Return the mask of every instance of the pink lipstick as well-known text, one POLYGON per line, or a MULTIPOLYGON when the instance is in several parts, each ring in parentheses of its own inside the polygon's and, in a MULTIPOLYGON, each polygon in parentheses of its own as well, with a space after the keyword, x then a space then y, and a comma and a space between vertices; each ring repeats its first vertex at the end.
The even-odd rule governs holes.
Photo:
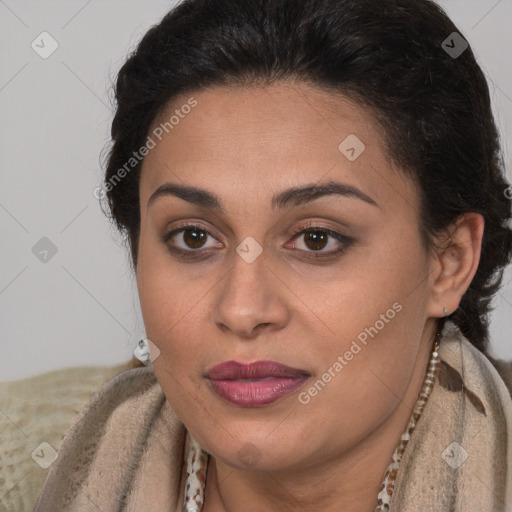
POLYGON ((246 364, 235 361, 226 361, 211 368, 206 374, 211 384, 213 391, 226 400, 241 407, 258 407, 270 404, 294 391, 304 383, 310 375, 308 372, 290 367, 274 361, 264 360, 246 364))

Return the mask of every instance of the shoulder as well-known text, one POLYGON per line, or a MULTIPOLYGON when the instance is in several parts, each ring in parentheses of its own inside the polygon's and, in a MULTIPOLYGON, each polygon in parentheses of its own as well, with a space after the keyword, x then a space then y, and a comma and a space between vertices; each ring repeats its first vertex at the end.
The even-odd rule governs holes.
MULTIPOLYGON (((512 426, 512 398, 511 394, 512 382, 512 365, 504 361, 493 359, 480 351, 464 337, 458 327, 453 322, 447 322, 443 332, 440 355, 443 362, 448 364, 450 369, 455 371, 457 376, 463 384, 463 389, 470 391, 477 397, 499 412, 503 411, 508 418, 509 426, 512 426)), ((441 370, 449 368, 444 364, 441 370)), ((453 388, 453 384, 446 387, 453 388)), ((442 384, 443 378, 439 378, 442 384)), ((440 377, 444 376, 441 371, 440 377)), ((445 382, 447 376, 445 373, 445 382)))
POLYGON ((36 512, 49 510, 76 511, 82 510, 85 505, 84 496, 95 496, 97 501, 104 504, 103 510, 115 510, 125 502, 133 484, 140 476, 141 467, 146 467, 145 461, 149 453, 152 460, 162 458, 164 465, 158 469, 169 471, 175 477, 181 464, 185 428, 167 402, 151 366, 127 370, 106 382, 91 398, 86 407, 82 409, 64 437, 56 459, 52 465, 38 502, 36 512))
POLYGON ((88 404, 80 411, 71 427, 64 437, 64 441, 72 435, 75 439, 79 437, 81 432, 86 432, 90 443, 91 429, 93 425, 97 434, 93 437, 98 438, 103 434, 107 422, 115 422, 118 416, 126 416, 123 420, 127 428, 135 427, 142 417, 149 415, 161 406, 165 398, 154 373, 152 367, 141 367, 127 370, 109 380, 98 389, 91 397, 88 404), (136 415, 129 414, 136 411, 136 415))
POLYGON ((131 401, 138 401, 144 397, 143 403, 147 406, 151 405, 146 400, 148 397, 163 398, 163 394, 157 380, 152 367, 150 366, 129 369, 110 379, 97 390, 91 397, 90 404, 82 411, 81 415, 90 414, 94 411, 111 414, 115 408, 131 401))
POLYGON ((138 433, 147 423, 163 406, 165 398, 151 366, 138 368, 130 369, 110 379, 93 394, 89 402, 78 414, 75 420, 63 439, 63 450, 69 449, 69 442, 71 438, 76 449, 85 448, 90 450, 102 442, 103 438, 108 436, 113 432, 138 433))
POLYGON ((510 393, 512 398, 512 361, 507 361, 499 359, 494 358, 490 356, 486 356, 490 361, 501 377, 510 393))

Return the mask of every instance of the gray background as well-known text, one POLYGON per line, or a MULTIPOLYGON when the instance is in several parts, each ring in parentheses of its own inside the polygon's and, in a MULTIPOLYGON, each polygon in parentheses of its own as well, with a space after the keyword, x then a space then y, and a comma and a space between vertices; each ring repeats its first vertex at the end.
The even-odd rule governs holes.
MULTIPOLYGON (((117 364, 128 360, 138 339, 144 335, 135 284, 128 265, 128 253, 100 209, 92 191, 101 183, 101 154, 109 140, 109 128, 112 117, 111 84, 128 51, 134 47, 141 37, 175 2, 159 1, 30 1, 0 0, 1 71, 0 76, 1 147, 0 218, 2 257, 0 276, 1 347, 0 380, 12 380, 67 366, 117 364), (58 42, 58 49, 46 59, 41 58, 30 45, 44 30, 58 42), (58 248, 56 254, 48 253, 46 262, 40 261, 31 249, 45 236, 58 248)), ((512 0, 446 0, 440 2, 472 47, 489 81, 496 118, 502 135, 510 179, 511 168, 512 76, 510 63, 512 0)), ((493 353, 512 360, 512 311, 511 272, 507 271, 503 288, 495 300, 496 309, 492 321, 493 353)))

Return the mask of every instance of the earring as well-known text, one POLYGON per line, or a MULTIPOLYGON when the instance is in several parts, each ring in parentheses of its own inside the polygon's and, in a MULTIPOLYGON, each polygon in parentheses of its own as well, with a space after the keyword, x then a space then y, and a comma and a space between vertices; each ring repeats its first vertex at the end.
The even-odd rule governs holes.
POLYGON ((443 313, 445 317, 449 315, 449 311, 445 308, 447 307, 443 307, 443 313))

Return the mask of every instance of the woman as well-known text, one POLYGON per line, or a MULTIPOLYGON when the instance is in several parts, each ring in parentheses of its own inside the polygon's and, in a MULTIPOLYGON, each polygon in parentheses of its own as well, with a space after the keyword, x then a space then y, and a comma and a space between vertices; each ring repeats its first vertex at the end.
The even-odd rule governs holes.
POLYGON ((504 511, 512 508, 512 403, 506 384, 487 356, 489 302, 500 286, 502 273, 511 256, 511 207, 486 80, 463 36, 437 5, 427 0, 382 0, 377 13, 372 0, 188 0, 180 4, 147 33, 120 71, 116 86, 117 110, 112 126, 113 143, 106 167, 105 190, 112 217, 129 242, 153 366, 131 370, 110 381, 96 395, 68 432, 41 494, 36 511, 122 510, 227 512, 240 511, 504 511))

